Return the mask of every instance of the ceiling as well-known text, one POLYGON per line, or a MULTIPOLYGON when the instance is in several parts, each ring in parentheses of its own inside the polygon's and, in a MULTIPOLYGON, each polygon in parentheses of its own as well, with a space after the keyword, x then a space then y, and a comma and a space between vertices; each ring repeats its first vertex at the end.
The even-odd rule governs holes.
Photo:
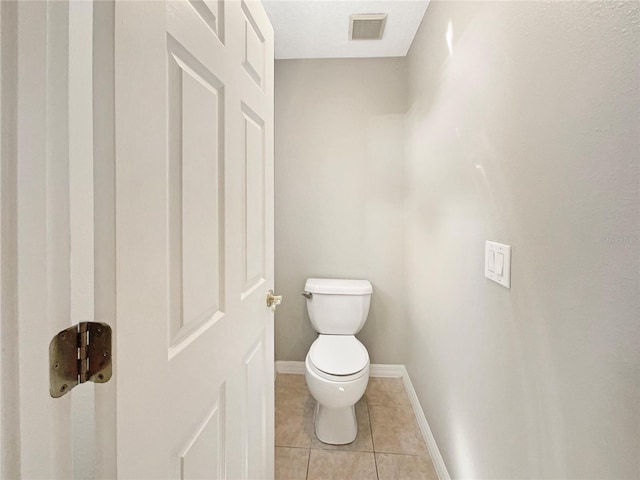
POLYGON ((430 0, 380 0, 376 1, 362 0, 263 0, 263 4, 275 31, 275 59, 319 58, 380 57, 406 56, 430 0), (387 13, 386 29, 381 40, 349 40, 349 31, 350 15, 356 13, 387 13))

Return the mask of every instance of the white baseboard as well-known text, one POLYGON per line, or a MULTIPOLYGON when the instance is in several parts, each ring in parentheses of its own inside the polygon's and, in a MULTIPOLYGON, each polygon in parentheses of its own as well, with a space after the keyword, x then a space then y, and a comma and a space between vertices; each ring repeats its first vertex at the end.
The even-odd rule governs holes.
POLYGON ((276 373, 289 374, 305 374, 305 363, 301 361, 275 361, 275 367, 276 373))
MULTIPOLYGON (((399 365, 370 364, 370 377, 387 377, 402 378, 406 390, 414 413, 439 479, 442 480, 450 480, 450 476, 437 446, 436 442, 419 401, 405 366, 399 365)), ((305 364, 301 361, 275 361, 275 367, 276 373, 291 374, 305 374, 305 364)))
POLYGON ((406 370, 403 365, 383 364, 371 364, 370 366, 369 375, 372 377, 378 377, 401 378, 405 373, 406 375, 406 370))
POLYGON ((420 403, 405 366, 402 365, 403 372, 402 379, 419 426, 424 439, 439 480, 450 480, 451 478, 439 450, 432 432, 420 403))

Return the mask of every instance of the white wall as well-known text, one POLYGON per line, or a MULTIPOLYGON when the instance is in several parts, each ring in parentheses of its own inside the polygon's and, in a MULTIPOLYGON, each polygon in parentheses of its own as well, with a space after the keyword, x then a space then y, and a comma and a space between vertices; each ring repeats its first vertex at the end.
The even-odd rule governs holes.
POLYGON ((396 355, 405 362, 452 478, 639 478, 639 468, 639 243, 639 67, 640 52, 638 3, 582 2, 432 2, 409 54, 410 108, 407 120, 407 224, 406 237, 408 304, 407 344, 396 355), (483 277, 483 251, 485 239, 512 245, 512 287, 510 291, 483 277), (446 34, 449 23, 453 30, 452 55, 447 47, 446 34))
POLYGON ((276 125, 275 140, 276 163, 275 182, 275 280, 277 292, 285 297, 276 314, 276 359, 281 360, 303 360, 316 335, 309 322, 302 293, 306 277, 367 278, 372 282, 375 292, 368 321, 359 337, 369 349, 372 360, 377 363, 392 363, 404 343, 404 329, 399 325, 404 319, 403 219, 404 203, 404 113, 406 109, 406 61, 402 58, 382 59, 290 60, 276 61, 275 104, 276 125))

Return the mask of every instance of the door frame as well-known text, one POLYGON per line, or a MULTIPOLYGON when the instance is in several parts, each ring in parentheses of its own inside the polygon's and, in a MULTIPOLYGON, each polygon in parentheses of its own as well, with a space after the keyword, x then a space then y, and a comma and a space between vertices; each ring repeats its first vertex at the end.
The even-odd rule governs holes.
POLYGON ((113 108, 114 2, 0 2, 0 346, 0 478, 115 478, 115 386, 112 382, 94 391, 94 384, 85 385, 56 400, 49 397, 48 344, 53 335, 76 322, 97 319, 112 324, 115 318, 109 311, 109 296, 115 288, 114 265, 113 189, 114 149, 113 108), (94 215, 105 220, 94 224, 94 215))
POLYGON ((17 4, 13 2, 0 2, 0 471, 0 478, 18 478, 20 470, 19 416, 14 413, 19 412, 17 328, 17 187, 16 179, 17 75, 17 4))

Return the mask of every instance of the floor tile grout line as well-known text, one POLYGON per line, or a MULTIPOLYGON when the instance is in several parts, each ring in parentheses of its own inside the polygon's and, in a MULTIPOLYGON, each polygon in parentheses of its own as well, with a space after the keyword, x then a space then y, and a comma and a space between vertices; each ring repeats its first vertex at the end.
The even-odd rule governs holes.
POLYGON ((307 469, 305 479, 308 480, 309 477, 310 463, 311 448, 308 449, 307 465, 307 469))
POLYGON ((391 452, 378 451, 373 453, 377 453, 385 455, 406 456, 417 457, 421 457, 430 458, 428 451, 426 454, 406 453, 391 452))
POLYGON ((369 407, 369 402, 368 398, 365 392, 365 402, 367 406, 367 410, 369 423, 370 431, 372 446, 374 461, 374 463, 376 471, 376 479, 379 480, 379 475, 376 456, 375 449, 375 447, 373 435, 373 430, 371 416, 371 411, 369 407))
MULTIPOLYGON (((313 444, 313 437, 316 437, 315 430, 315 419, 316 413, 315 415, 316 406, 314 406, 312 415, 311 424, 311 434, 309 444, 308 458, 307 467, 307 474, 305 478, 307 480, 309 480, 310 466, 311 456, 311 452, 313 444)), ((306 383, 306 376, 305 378, 305 386, 308 392, 308 387, 306 383)))
MULTIPOLYGON (((335 448, 331 448, 315 447, 311 446, 310 448, 313 450, 329 451, 331 452, 335 451, 344 452, 351 452, 370 453, 375 453, 373 449, 371 450, 355 449, 335 448)), ((301 448, 306 448, 304 447, 298 447, 301 448)))

